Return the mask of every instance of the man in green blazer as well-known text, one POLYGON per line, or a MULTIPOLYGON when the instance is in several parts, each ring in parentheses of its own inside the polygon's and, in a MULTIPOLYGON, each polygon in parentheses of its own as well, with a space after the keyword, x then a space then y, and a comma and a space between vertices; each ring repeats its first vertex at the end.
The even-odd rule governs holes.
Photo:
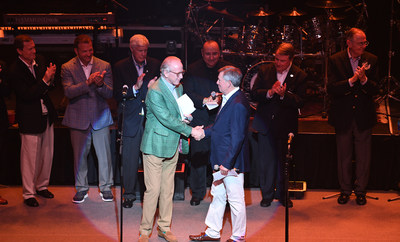
POLYGON ((140 236, 139 241, 148 241, 152 230, 154 217, 157 206, 159 203, 158 235, 168 241, 177 241, 176 237, 171 233, 170 228, 172 214, 174 183, 174 178, 179 152, 187 154, 189 150, 188 139, 190 135, 199 140, 204 136, 201 125, 193 128, 186 124, 187 120, 184 119, 176 100, 183 93, 183 89, 180 83, 184 73, 183 66, 180 59, 171 55, 165 59, 161 65, 161 77, 153 84, 149 87, 145 103, 147 108, 146 121, 144 133, 142 138, 141 149, 143 156, 144 179, 146 188, 143 201, 143 212, 142 221, 140 227, 140 236))

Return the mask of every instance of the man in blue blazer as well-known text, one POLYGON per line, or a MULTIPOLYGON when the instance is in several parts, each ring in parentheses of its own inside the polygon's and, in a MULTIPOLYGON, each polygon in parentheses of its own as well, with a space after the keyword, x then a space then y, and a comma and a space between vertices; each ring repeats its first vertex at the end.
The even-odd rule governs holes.
POLYGON ((149 41, 144 35, 136 34, 130 38, 130 48, 132 55, 116 63, 113 70, 114 82, 113 91, 114 89, 114 97, 118 103, 119 121, 119 125, 121 125, 122 104, 124 98, 125 100, 125 106, 123 116, 122 130, 123 137, 122 158, 123 186, 124 190, 123 199, 123 207, 127 208, 131 208, 136 198, 134 189, 137 179, 137 173, 140 157, 140 144, 144 129, 145 113, 145 99, 149 84, 154 81, 160 70, 160 62, 156 59, 147 56, 147 52, 149 45, 149 41))
POLYGON ((211 137, 211 149, 210 162, 214 170, 219 170, 223 178, 217 177, 215 172, 211 189, 211 193, 213 196, 205 222, 207 226, 207 230, 199 235, 190 235, 189 238, 195 241, 207 241, 220 240, 220 232, 222 228, 227 199, 231 209, 232 229, 232 235, 228 241, 244 241, 246 230, 246 212, 244 196, 244 172, 248 171, 249 164, 248 133, 248 128, 250 112, 249 104, 244 94, 239 90, 242 74, 238 68, 231 66, 225 66, 219 70, 219 74, 217 83, 219 89, 222 94, 222 103, 214 124, 205 129, 205 137, 211 137))
POLYGON ((73 203, 82 203, 88 195, 89 186, 87 176, 88 169, 87 164, 87 157, 93 142, 93 144, 98 158, 100 195, 104 201, 113 201, 113 196, 111 191, 111 187, 113 183, 113 172, 111 164, 110 136, 109 127, 113 122, 107 100, 112 97, 112 76, 110 64, 93 56, 93 49, 92 42, 89 36, 85 35, 78 35, 74 42, 74 50, 77 56, 61 66, 61 77, 65 95, 69 101, 62 124, 69 127, 74 156, 75 185, 77 192, 73 199, 73 203))

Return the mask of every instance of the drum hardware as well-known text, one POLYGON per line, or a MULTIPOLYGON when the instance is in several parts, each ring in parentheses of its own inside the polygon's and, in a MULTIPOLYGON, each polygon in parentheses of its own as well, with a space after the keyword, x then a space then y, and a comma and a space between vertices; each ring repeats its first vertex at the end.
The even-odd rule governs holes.
POLYGON ((306 2, 306 6, 307 5, 311 7, 327 9, 340 8, 341 8, 349 6, 348 1, 340 1, 322 0, 310 0, 306 2))
POLYGON ((280 15, 290 17, 297 17, 302 16, 307 14, 306 12, 302 11, 298 11, 296 7, 295 6, 292 10, 281 12, 280 15))
MULTIPOLYGON (((391 0, 391 12, 390 19, 389 40, 388 63, 388 73, 386 77, 381 81, 382 85, 380 87, 383 91, 385 93, 375 100, 379 103, 385 100, 385 106, 386 116, 388 120, 389 131, 392 136, 394 134, 393 130, 392 117, 389 103, 390 99, 400 102, 400 100, 398 97, 394 96, 399 89, 400 91, 400 83, 396 78, 391 75, 392 59, 394 55, 393 48, 393 30, 395 21, 394 20, 394 0, 391 0)), ((390 199, 387 201, 393 201, 399 199, 400 197, 395 199, 390 199)))
MULTIPOLYGON (((335 18, 333 15, 332 9, 346 7, 350 5, 346 2, 325 0, 321 1, 314 0, 310 0, 305 3, 310 7, 321 8, 326 10, 326 16, 327 14, 325 29, 325 35, 322 39, 322 29, 318 29, 321 34, 321 40, 325 40, 323 42, 322 51, 324 62, 323 97, 323 105, 322 118, 327 118, 327 109, 328 99, 327 94, 328 72, 328 60, 332 53, 332 49, 334 42, 332 41, 331 30, 332 22, 335 18)), ((313 21, 313 25, 316 26, 316 22, 313 21)), ((319 32, 317 36, 319 38, 319 32)), ((320 24, 317 25, 320 26, 320 24)))
POLYGON ((270 16, 274 14, 273 12, 267 10, 265 11, 263 7, 260 7, 259 10, 253 11, 246 14, 247 17, 266 17, 270 16))

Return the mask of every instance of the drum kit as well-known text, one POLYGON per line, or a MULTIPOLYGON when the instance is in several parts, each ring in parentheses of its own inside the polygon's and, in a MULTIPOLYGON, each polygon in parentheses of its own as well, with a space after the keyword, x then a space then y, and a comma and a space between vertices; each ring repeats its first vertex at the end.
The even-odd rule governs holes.
MULTIPOLYGON (((308 59, 315 60, 310 72, 317 73, 319 80, 313 80, 316 93, 321 96, 326 96, 327 68, 326 70, 327 60, 330 55, 345 48, 345 32, 350 28, 343 23, 344 17, 335 14, 346 8, 353 8, 349 1, 335 0, 307 0, 306 4, 310 12, 320 13, 313 15, 295 7, 276 13, 270 10, 266 6, 247 12, 244 18, 231 13, 226 9, 221 10, 213 6, 229 5, 222 3, 230 0, 210 0, 202 6, 196 6, 190 1, 187 12, 186 29, 197 37, 201 43, 211 38, 220 42, 223 58, 237 65, 245 72, 242 87, 245 93, 249 93, 259 67, 272 61, 274 52, 279 45, 284 42, 291 43, 297 51, 296 56, 302 62, 308 59), (315 62, 320 63, 321 69, 315 70, 315 62), (201 15, 206 16, 202 20, 201 15)), ((310 68, 306 66, 304 69, 310 68)))

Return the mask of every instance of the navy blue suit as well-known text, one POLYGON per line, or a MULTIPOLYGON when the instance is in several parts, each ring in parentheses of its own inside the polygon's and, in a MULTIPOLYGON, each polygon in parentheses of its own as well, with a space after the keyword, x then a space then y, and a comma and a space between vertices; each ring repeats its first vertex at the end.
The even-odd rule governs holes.
POLYGON ((212 168, 215 165, 223 165, 225 168, 230 169, 236 168, 241 172, 246 172, 249 168, 249 161, 248 132, 248 128, 250 112, 249 104, 244 94, 239 90, 229 98, 229 99, 220 111, 216 118, 215 123, 205 129, 205 133, 206 137, 211 136, 211 144, 210 161, 212 168))
POLYGON ((253 127, 258 133, 258 155, 260 184, 263 200, 272 201, 276 196, 283 201, 285 196, 284 183, 283 164, 287 150, 287 141, 289 133, 297 134, 298 128, 298 109, 302 107, 306 89, 306 74, 299 68, 294 65, 292 65, 285 79, 286 87, 285 97, 282 100, 278 94, 274 94, 272 98, 267 98, 267 93, 272 87, 277 80, 277 71, 275 65, 273 63, 260 67, 251 93, 252 97, 258 102, 256 113, 253 122, 253 127), (275 187, 278 191, 275 195, 275 187))

